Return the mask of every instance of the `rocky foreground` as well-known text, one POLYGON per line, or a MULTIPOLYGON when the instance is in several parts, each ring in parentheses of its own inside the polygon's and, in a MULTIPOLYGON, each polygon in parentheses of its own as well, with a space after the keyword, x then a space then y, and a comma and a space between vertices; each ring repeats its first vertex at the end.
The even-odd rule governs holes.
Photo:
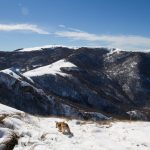
POLYGON ((63 119, 52 117, 36 117, 6 106, 1 104, 0 105, 0 119, 1 117, 0 126, 0 150, 12 150, 10 149, 18 150, 43 150, 41 149, 50 150, 100 150, 150 150, 150 135, 148 134, 150 131, 150 122, 140 122, 122 121, 124 122, 116 121, 109 121, 93 122, 89 122, 78 120, 70 120, 62 118, 63 119), (62 120, 69 124, 71 131, 73 134, 72 136, 63 134, 59 132, 55 125, 55 121, 59 121, 62 120))

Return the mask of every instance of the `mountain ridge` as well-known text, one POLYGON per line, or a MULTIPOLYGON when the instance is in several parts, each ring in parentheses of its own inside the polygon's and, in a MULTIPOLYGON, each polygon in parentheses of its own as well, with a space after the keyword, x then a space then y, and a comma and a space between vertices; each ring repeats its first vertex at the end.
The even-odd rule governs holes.
MULTIPOLYGON (((58 110, 54 112, 58 115, 60 110, 64 112, 64 108, 57 104, 57 99, 63 104, 69 104, 69 108, 75 108, 77 106, 86 112, 88 111, 104 114, 104 116, 109 117, 129 119, 128 118, 149 120, 150 94, 150 87, 148 83, 150 82, 150 72, 148 68, 150 64, 150 53, 132 52, 123 51, 116 49, 111 50, 106 48, 90 48, 82 47, 75 50, 67 47, 54 47, 50 48, 44 48, 39 51, 34 50, 32 51, 26 51, 0 52, 0 71, 11 67, 14 72, 20 76, 20 80, 26 82, 32 86, 29 89, 33 86, 33 88, 40 89, 44 92, 46 97, 53 97, 53 103, 46 102, 46 98, 40 97, 43 108, 39 108, 41 112, 44 111, 44 105, 48 105, 49 108, 56 103, 57 106, 51 108, 58 110), (40 75, 34 74, 37 69, 42 74, 42 68, 47 66, 46 71, 47 72, 40 75), (32 76, 26 74, 30 72, 34 72, 32 76), (139 113, 141 113, 145 117, 140 117, 139 113), (60 61, 59 67, 55 66, 60 61), (55 72, 55 74, 51 73, 50 70, 55 72), (66 66, 69 64, 74 64, 71 66, 66 66), (135 111, 135 114, 129 113, 135 111), (69 63, 65 66, 63 64, 69 63)), ((6 104, 6 101, 9 101, 11 106, 16 107, 16 104, 19 103, 19 98, 22 93, 22 90, 14 92, 18 94, 16 97, 17 102, 14 106, 15 99, 3 93, 0 94, 1 103, 6 104)), ((71 113, 71 109, 68 113, 60 113, 62 115, 68 115, 76 117, 81 116, 89 119, 93 117, 89 115, 88 117, 78 113, 79 109, 71 113)), ((32 100, 31 105, 37 104, 37 95, 28 90, 27 92, 23 97, 30 95, 30 99, 32 100)), ((2 81, 2 76, 7 76, 0 72, 0 89, 6 92, 10 87, 6 87, 6 83, 2 81)), ((19 109, 25 109, 21 103, 19 109)), ((100 119, 95 114, 94 119, 100 119)), ((11 88, 11 92, 13 93, 15 89, 11 88)), ((49 111, 48 115, 54 113, 49 111)))

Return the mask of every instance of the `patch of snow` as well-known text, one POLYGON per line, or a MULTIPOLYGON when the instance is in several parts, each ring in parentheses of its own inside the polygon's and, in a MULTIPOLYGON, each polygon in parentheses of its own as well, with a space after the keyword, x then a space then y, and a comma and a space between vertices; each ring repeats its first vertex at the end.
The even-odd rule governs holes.
POLYGON ((31 82, 31 83, 35 83, 34 82, 31 78, 26 76, 25 78, 31 82))
POLYGON ((133 111, 128 111, 127 114, 129 114, 130 118, 131 119, 135 119, 148 120, 147 116, 143 113, 137 110, 131 110, 133 111))
POLYGON ((10 115, 19 113, 23 113, 23 112, 18 110, 11 107, 5 106, 7 105, 0 104, 0 115, 6 114, 10 114, 10 115))
POLYGON ((9 117, 5 117, 7 118, 3 119, 3 123, 5 127, 12 129, 20 130, 20 127, 24 125, 24 122, 19 119, 21 118, 16 118, 11 116, 9 117))
MULTIPOLYGON (((4 143, 6 143, 6 141, 10 140, 12 132, 11 130, 4 128, 0 128, 0 145, 4 143)), ((0 148, 1 150, 4 150, 2 149, 1 148, 1 147, 0 148)))
POLYGON ((117 48, 109 48, 110 52, 110 54, 116 52, 118 53, 122 51, 129 52, 136 52, 149 53, 150 51, 149 49, 145 49, 141 50, 143 49, 139 50, 130 50, 117 48))
POLYGON ((21 77, 15 73, 10 69, 4 69, 6 70, 1 70, 0 72, 2 72, 11 76, 17 79, 19 79, 21 77))
POLYGON ((32 65, 32 67, 35 67, 33 68, 37 67, 41 67, 42 65, 43 64, 38 64, 36 65, 32 65))
POLYGON ((130 65, 133 69, 137 64, 138 63, 133 61, 130 65))
POLYGON ((108 53, 107 52, 107 56, 112 55, 114 53, 115 53, 119 54, 122 50, 118 48, 113 49, 115 48, 109 50, 111 51, 108 53))
POLYGON ((62 76, 67 76, 67 74, 62 72, 61 69, 61 68, 66 67, 66 68, 70 68, 74 67, 72 68, 77 68, 77 66, 70 62, 65 61, 67 60, 61 59, 63 60, 60 60, 56 62, 46 66, 37 68, 24 73, 23 75, 28 77, 37 76, 41 76, 47 74, 51 74, 55 75, 58 74, 62 76))
POLYGON ((24 52, 37 51, 42 50, 48 48, 54 49, 55 48, 60 47, 64 47, 72 49, 77 49, 77 47, 66 46, 62 45, 44 45, 46 46, 34 47, 28 48, 24 48, 18 51, 19 52, 24 52))

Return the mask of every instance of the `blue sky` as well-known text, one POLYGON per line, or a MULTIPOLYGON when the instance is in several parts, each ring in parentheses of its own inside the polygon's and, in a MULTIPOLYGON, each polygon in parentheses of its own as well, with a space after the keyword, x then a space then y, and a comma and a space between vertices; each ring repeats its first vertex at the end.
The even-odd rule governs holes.
POLYGON ((143 50, 150 49, 150 0, 0 0, 0 50, 13 50, 19 48, 26 47, 30 47, 55 44, 61 45, 78 46, 93 46, 116 47, 121 49, 132 50, 143 50))

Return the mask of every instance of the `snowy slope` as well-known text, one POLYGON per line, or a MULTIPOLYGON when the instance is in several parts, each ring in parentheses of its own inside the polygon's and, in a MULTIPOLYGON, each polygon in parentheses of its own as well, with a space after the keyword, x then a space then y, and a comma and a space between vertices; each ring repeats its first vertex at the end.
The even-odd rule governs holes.
POLYGON ((26 113, 23 112, 10 107, 0 104, 0 150, 6 150, 13 149, 13 148, 17 143, 18 135, 16 130, 14 130, 16 126, 17 128, 17 125, 19 130, 21 124, 17 124, 20 122, 22 123, 20 119, 15 118, 12 117, 14 116, 18 116, 20 118, 26 113))
POLYGON ((23 112, 15 109, 2 104, 0 104, 0 115, 7 114, 9 114, 10 115, 23 113, 23 112))
POLYGON ((1 72, 9 75, 17 79, 19 79, 21 77, 19 76, 14 72, 10 69, 4 69, 6 70, 2 70, 1 69, 0 74, 1 72))
POLYGON ((65 67, 70 68, 77 68, 77 66, 70 62, 65 61, 67 60, 61 59, 63 60, 60 60, 56 62, 46 66, 40 67, 36 69, 32 70, 29 71, 24 73, 24 75, 28 77, 35 76, 41 76, 47 74, 51 74, 55 75, 58 74, 62 76, 66 76, 67 74, 62 72, 61 69, 61 68, 65 67))
MULTIPOLYGON (((128 121, 120 122, 115 121, 111 122, 104 122, 106 123, 101 122, 97 123, 91 122, 87 122, 79 120, 70 120, 57 118, 53 118, 47 117, 48 118, 38 117, 32 116, 27 114, 20 117, 21 114, 16 114, 11 116, 11 115, 7 117, 3 120, 3 124, 5 124, 5 129, 0 127, 0 148, 2 145, 3 141, 9 140, 9 136, 13 131, 18 134, 19 138, 18 143, 19 144, 15 146, 14 150, 43 150, 41 149, 50 150, 71 150, 69 149, 76 150, 150 150, 150 135, 148 134, 150 131, 150 122, 132 122, 128 121), (70 127, 73 136, 69 135, 65 135, 59 132, 58 131, 55 126, 55 121, 65 121, 70 127), (6 128, 10 128, 9 130, 6 128)), ((9 107, 5 106, 1 104, 0 107, 0 114, 5 110, 9 115, 12 111, 17 113, 18 111, 9 107)), ((2 122, 0 124, 2 127, 2 122)))
POLYGON ((150 123, 146 122, 120 122, 112 123, 112 125, 102 125, 94 123, 86 123, 82 125, 82 121, 72 120, 67 121, 70 127, 73 134, 73 137, 69 137, 68 135, 64 135, 58 132, 55 126, 55 121, 58 121, 63 119, 51 118, 31 118, 34 120, 34 124, 31 124, 25 127, 30 134, 32 135, 28 136, 19 139, 19 145, 15 147, 15 150, 25 149, 23 150, 33 149, 37 150, 41 149, 50 150, 48 149, 55 150, 71 150, 69 149, 76 150, 130 150, 149 150, 150 146, 150 142, 149 140, 150 136, 146 134, 150 131, 150 126, 149 128, 150 123))

